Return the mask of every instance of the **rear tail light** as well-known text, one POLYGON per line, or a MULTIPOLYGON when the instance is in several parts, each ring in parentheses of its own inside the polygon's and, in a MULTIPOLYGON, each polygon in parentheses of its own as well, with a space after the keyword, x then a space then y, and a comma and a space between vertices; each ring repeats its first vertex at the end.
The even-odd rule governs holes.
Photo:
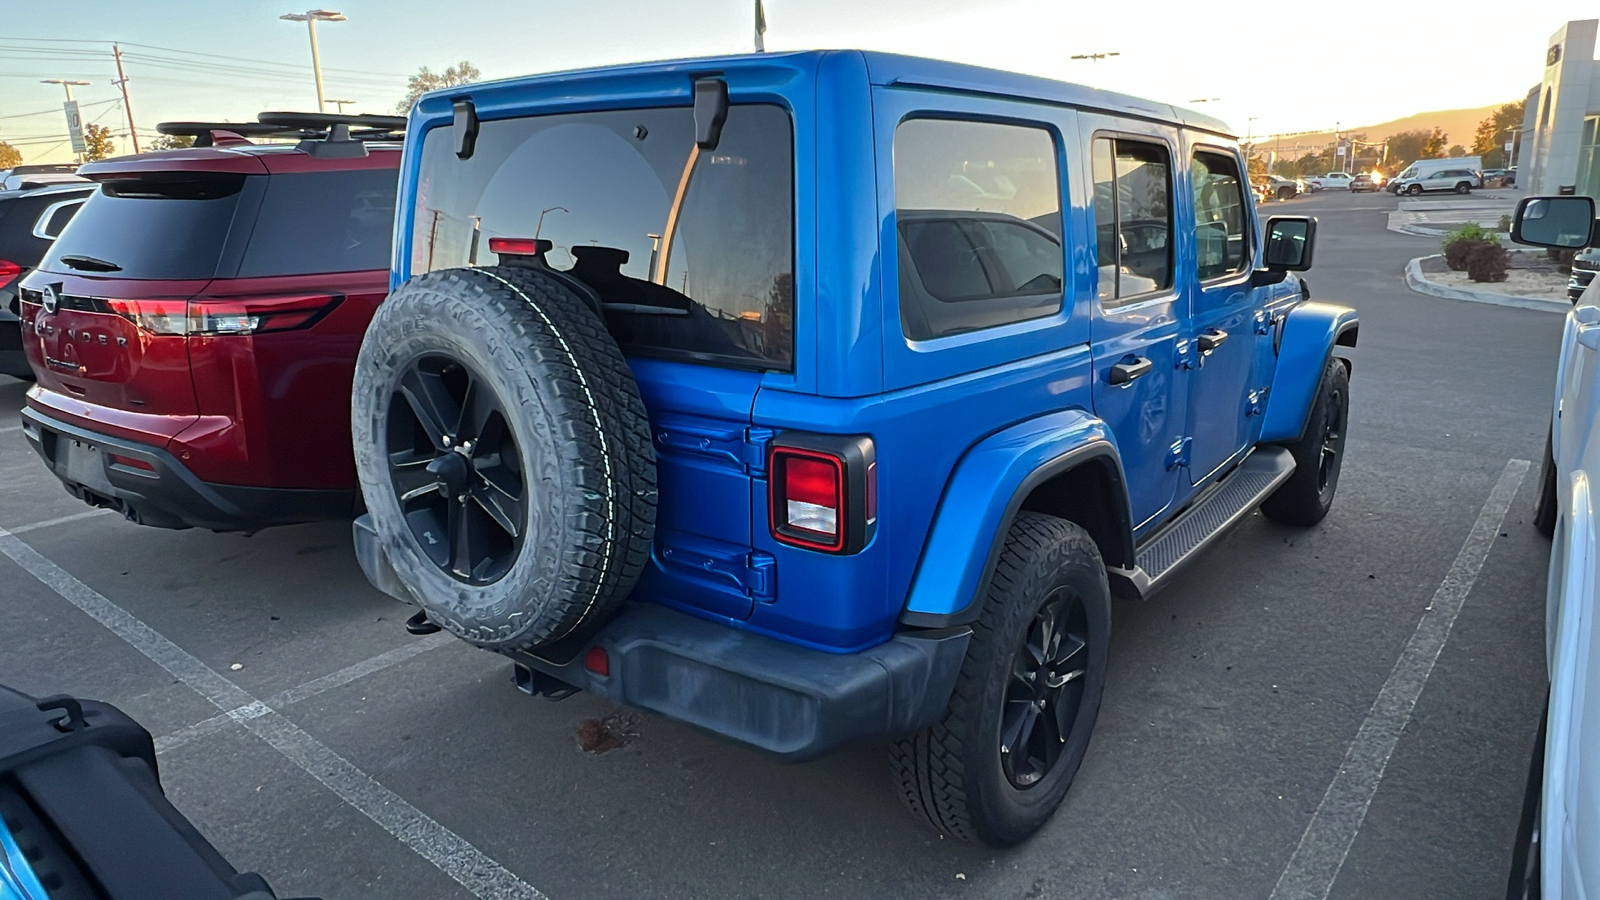
POLYGON ((866 546, 875 530, 877 514, 875 449, 870 437, 817 435, 786 432, 774 440, 769 457, 769 523, 773 537, 783 543, 832 553, 854 553, 866 546))
POLYGON ((190 301, 167 299, 126 300, 116 299, 103 301, 108 310, 135 324, 141 331, 158 335, 249 335, 294 330, 310 327, 327 315, 343 300, 343 296, 325 294, 222 300, 199 298, 190 301))
POLYGON ((17 278, 22 273, 22 267, 18 264, 4 259, 0 259, 0 288, 4 288, 17 278))

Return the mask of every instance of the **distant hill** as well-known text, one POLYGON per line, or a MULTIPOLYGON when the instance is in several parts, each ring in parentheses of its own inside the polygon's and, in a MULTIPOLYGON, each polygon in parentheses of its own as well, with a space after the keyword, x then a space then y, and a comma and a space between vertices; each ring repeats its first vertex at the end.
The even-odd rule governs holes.
MULTIPOLYGON (((1374 125, 1354 125, 1342 128, 1345 133, 1366 134, 1368 140, 1378 141, 1399 132, 1440 128, 1448 135, 1447 147, 1457 144, 1470 148, 1479 123, 1504 104, 1494 104, 1486 107, 1425 112, 1374 125)), ((1291 146, 1302 152, 1331 144, 1335 137, 1334 132, 1324 132, 1287 135, 1280 138, 1266 137, 1257 139, 1261 147, 1268 148, 1281 141, 1282 151, 1287 157, 1291 146)), ((1514 98, 1504 102, 1516 102, 1514 98)))

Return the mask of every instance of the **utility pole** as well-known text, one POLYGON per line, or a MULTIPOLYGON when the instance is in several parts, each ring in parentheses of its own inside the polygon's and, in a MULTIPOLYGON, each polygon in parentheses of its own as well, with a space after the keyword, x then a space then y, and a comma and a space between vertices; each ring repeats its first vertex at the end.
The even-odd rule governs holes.
POLYGON ((1083 54, 1073 55, 1069 59, 1076 60, 1082 60, 1086 59, 1095 62, 1106 58, 1120 56, 1120 52, 1099 52, 1083 54))
POLYGON ((132 147, 135 154, 140 152, 139 143, 127 87, 127 79, 123 71, 122 60, 118 44, 114 42, 113 48, 118 74, 118 80, 114 83, 120 88, 123 99, 123 103, 128 119, 132 147))
POLYGON ((325 112, 326 103, 324 93, 315 24, 319 20, 332 22, 345 21, 346 17, 342 13, 321 9, 314 9, 301 14, 294 13, 281 15, 280 19, 290 21, 304 21, 308 25, 319 112, 325 112))

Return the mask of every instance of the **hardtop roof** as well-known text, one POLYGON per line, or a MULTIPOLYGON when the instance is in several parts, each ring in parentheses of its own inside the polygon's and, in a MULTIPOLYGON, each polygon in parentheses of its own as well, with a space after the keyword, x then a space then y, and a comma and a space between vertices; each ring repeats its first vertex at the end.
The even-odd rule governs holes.
POLYGON ((813 69, 828 54, 855 53, 865 61, 871 83, 878 86, 905 85, 1015 98, 1101 111, 1202 130, 1231 138, 1237 135, 1222 120, 1180 107, 1074 83, 955 62, 873 51, 847 50, 810 50, 793 52, 728 55, 603 66, 521 76, 442 89, 424 94, 419 103, 442 97, 458 97, 488 90, 501 94, 517 87, 542 88, 569 82, 655 73, 681 72, 687 75, 749 67, 784 65, 797 69, 813 69))

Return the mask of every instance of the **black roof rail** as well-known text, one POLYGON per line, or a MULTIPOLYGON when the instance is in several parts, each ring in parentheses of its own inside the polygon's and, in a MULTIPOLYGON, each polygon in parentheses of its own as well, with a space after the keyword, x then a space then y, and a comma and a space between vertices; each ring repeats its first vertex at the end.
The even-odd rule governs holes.
POLYGON ((234 132, 242 137, 306 137, 305 130, 255 122, 233 123, 183 122, 165 122, 157 125, 157 131, 162 134, 176 136, 191 136, 196 138, 194 147, 214 147, 214 132, 234 132))
POLYGON ((258 122, 296 128, 332 131, 338 125, 385 133, 404 131, 407 121, 406 117, 369 114, 352 114, 269 111, 258 114, 258 122))
POLYGON ((264 112, 258 115, 258 120, 265 124, 325 131, 321 139, 309 138, 300 142, 296 148, 312 156, 327 158, 355 158, 367 156, 364 140, 396 139, 395 132, 404 132, 406 117, 365 114, 341 114, 286 112, 264 112))

